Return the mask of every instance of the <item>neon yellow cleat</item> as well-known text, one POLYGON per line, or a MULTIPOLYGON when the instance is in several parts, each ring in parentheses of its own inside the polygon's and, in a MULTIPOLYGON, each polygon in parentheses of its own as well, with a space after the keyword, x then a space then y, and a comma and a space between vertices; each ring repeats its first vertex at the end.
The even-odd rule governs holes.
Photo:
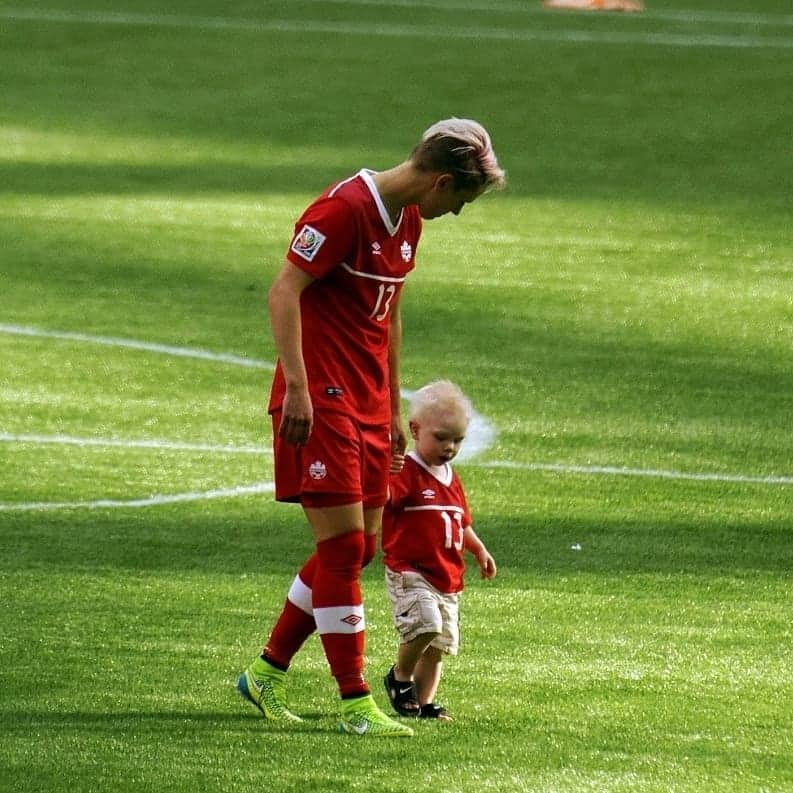
POLYGON ((286 705, 286 692, 285 688, 286 672, 276 668, 259 658, 240 676, 237 685, 237 690, 241 697, 259 709, 268 720, 286 722, 303 722, 301 718, 289 710, 286 705))
POLYGON ((371 694, 363 697, 342 701, 342 719, 339 726, 340 731, 351 734, 390 737, 410 737, 414 734, 411 728, 386 716, 378 707, 371 694))

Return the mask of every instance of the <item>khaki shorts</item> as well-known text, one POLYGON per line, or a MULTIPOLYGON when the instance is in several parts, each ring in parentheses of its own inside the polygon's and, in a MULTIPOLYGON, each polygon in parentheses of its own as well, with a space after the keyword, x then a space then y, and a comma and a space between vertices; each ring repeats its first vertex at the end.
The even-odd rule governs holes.
POLYGON ((394 622, 402 643, 407 643, 424 633, 435 633, 439 634, 430 645, 449 655, 457 655, 459 648, 459 593, 451 594, 442 593, 432 586, 421 574, 414 572, 399 573, 386 568, 385 575, 387 590, 393 606, 394 622))

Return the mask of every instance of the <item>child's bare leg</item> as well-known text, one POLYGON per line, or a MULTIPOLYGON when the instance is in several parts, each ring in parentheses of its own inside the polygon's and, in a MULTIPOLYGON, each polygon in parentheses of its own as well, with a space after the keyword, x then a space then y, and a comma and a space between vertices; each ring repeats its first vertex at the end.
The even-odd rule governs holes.
POLYGON ((441 676, 443 661, 443 652, 437 648, 428 645, 416 663, 414 669, 414 680, 420 706, 434 702, 441 676))
POLYGON ((385 677, 384 682, 390 701, 396 712, 403 716, 419 716, 420 708, 413 679, 413 674, 419 660, 427 647, 438 634, 429 633, 420 635, 412 640, 399 646, 397 662, 385 677))
POLYGON ((409 642, 400 644, 398 654, 397 662, 394 668, 394 677, 400 681, 411 681, 414 675, 414 671, 431 643, 439 634, 433 633, 426 633, 418 636, 409 642))

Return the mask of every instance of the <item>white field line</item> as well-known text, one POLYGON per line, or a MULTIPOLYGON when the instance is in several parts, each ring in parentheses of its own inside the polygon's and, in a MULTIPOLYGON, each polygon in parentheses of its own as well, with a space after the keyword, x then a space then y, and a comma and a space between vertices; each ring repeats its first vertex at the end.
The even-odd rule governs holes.
POLYGON ((14 504, 0 503, 0 512, 52 511, 54 510, 138 508, 213 499, 218 499, 261 494, 274 492, 274 484, 267 482, 199 492, 191 492, 167 495, 154 495, 150 497, 128 500, 103 499, 92 501, 53 502, 33 502, 14 504))
POLYGON ((481 461, 472 464, 486 468, 497 468, 518 470, 545 471, 568 474, 623 476, 646 477, 679 480, 708 481, 773 485, 793 485, 793 477, 785 476, 758 476, 739 474, 702 473, 652 469, 643 469, 614 466, 590 466, 563 464, 531 463, 520 463, 505 461, 481 461))
POLYGON ((54 331, 45 330, 33 327, 4 324, 0 324, 0 333, 33 337, 50 338, 134 349, 174 356, 201 359, 258 369, 274 370, 274 365, 268 362, 245 358, 227 353, 214 353, 199 349, 174 346, 120 338, 90 335, 72 332, 54 331))
MULTIPOLYGON (((124 339, 69 332, 53 331, 27 326, 19 326, 0 323, 0 333, 92 343, 136 349, 177 356, 195 358, 255 368, 273 370, 275 366, 269 362, 220 353, 214 353, 203 350, 124 339)), ((461 461, 485 452, 494 443, 495 431, 492 425, 485 417, 474 411, 469 428, 466 445, 459 457, 461 461)), ((167 441, 137 441, 134 445, 161 448, 238 453, 245 453, 242 447, 209 447, 189 445, 177 445, 167 441)), ((115 441, 105 440, 76 439, 57 441, 58 436, 37 436, 29 435, 26 442, 34 442, 33 437, 40 439, 36 442, 71 443, 78 445, 114 445, 115 441), (51 440, 40 440, 45 437, 51 440)), ((262 447, 244 447, 248 453, 262 453, 262 447)), ((404 399, 409 399, 413 392, 404 388, 401 393, 404 399)), ((6 437, 0 432, 0 440, 12 440, 6 437)), ((118 445, 129 442, 118 440, 118 445)), ((18 436, 21 443, 23 436, 18 436)))
POLYGON ((712 47, 754 49, 793 49, 793 38, 732 35, 572 30, 536 30, 476 27, 444 28, 406 24, 326 22, 308 18, 293 20, 262 20, 103 12, 64 12, 52 10, 0 9, 0 17, 11 20, 59 23, 181 28, 207 30, 237 30, 247 32, 297 33, 303 36, 311 33, 409 38, 428 38, 436 42, 441 39, 457 40, 532 41, 548 41, 562 43, 639 44, 651 46, 689 47, 712 47))
POLYGON ((204 452, 233 455, 238 454, 252 454, 257 455, 272 454, 272 448, 264 446, 240 446, 198 443, 192 443, 151 439, 131 440, 77 437, 64 435, 17 434, 0 432, 0 442, 21 444, 44 445, 52 444, 59 445, 72 445, 80 447, 108 447, 153 449, 157 450, 176 451, 204 452))
MULTIPOLYGON (((472 418, 463 454, 458 457, 459 462, 479 467, 554 472, 564 474, 636 476, 677 480, 712 481, 774 485, 793 485, 793 477, 684 472, 611 466, 591 466, 539 463, 519 463, 508 461, 479 461, 471 459, 487 451, 495 440, 496 433, 491 421, 475 412, 472 418)), ((257 368, 274 368, 270 363, 199 350, 130 340, 94 336, 86 334, 45 330, 14 325, 0 324, 0 333, 59 339, 134 348, 183 357, 193 357, 257 368)), ((0 433, 0 442, 19 443, 66 444, 82 446, 101 446, 213 452, 225 454, 249 453, 258 454, 271 452, 267 447, 241 447, 206 444, 191 444, 175 441, 78 438, 72 436, 0 433)), ((0 512, 86 508, 90 509, 151 506, 212 498, 222 498, 246 495, 252 492, 272 492, 272 482, 223 490, 155 496, 143 499, 127 500, 101 500, 81 502, 46 502, 14 504, 0 504, 0 512)), ((413 392, 403 388, 402 397, 408 400, 413 392)))
MULTIPOLYGON (((461 454, 457 459, 458 463, 475 467, 535 471, 545 471, 563 474, 624 476, 659 478, 672 480, 711 481, 733 483, 774 485, 793 485, 793 476, 756 476, 752 475, 678 471, 658 469, 644 469, 615 466, 600 466, 567 464, 472 460, 474 453, 465 457, 461 454)), ((52 436, 0 433, 0 443, 60 444, 86 446, 198 451, 225 454, 272 454, 270 447, 241 447, 204 444, 191 444, 158 440, 130 441, 114 439, 81 438, 59 435, 52 436)), ((176 496, 159 496, 158 499, 191 500, 176 496)), ((485 445, 483 439, 476 447, 485 451, 489 444, 485 445)), ((116 502, 120 505, 140 505, 135 502, 116 502)), ((6 507, 18 505, 0 505, 0 511, 7 511, 6 507)), ((107 501, 98 501, 93 503, 107 505, 107 501)), ((483 419, 484 424, 492 431, 488 422, 483 419)), ((235 491, 221 491, 231 494, 235 491)), ((169 503, 159 501, 150 503, 169 503)))

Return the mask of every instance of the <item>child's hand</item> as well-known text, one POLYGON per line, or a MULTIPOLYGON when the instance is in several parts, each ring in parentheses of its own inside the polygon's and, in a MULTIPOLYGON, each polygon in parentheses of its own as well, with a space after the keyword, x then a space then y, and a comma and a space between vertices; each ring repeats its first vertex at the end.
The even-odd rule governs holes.
POLYGON ((397 452, 393 452, 389 471, 393 474, 399 473, 404 466, 405 459, 405 455, 397 452))
POLYGON ((495 577, 497 570, 495 561, 488 551, 483 548, 476 558, 479 565, 482 579, 491 579, 495 577))

